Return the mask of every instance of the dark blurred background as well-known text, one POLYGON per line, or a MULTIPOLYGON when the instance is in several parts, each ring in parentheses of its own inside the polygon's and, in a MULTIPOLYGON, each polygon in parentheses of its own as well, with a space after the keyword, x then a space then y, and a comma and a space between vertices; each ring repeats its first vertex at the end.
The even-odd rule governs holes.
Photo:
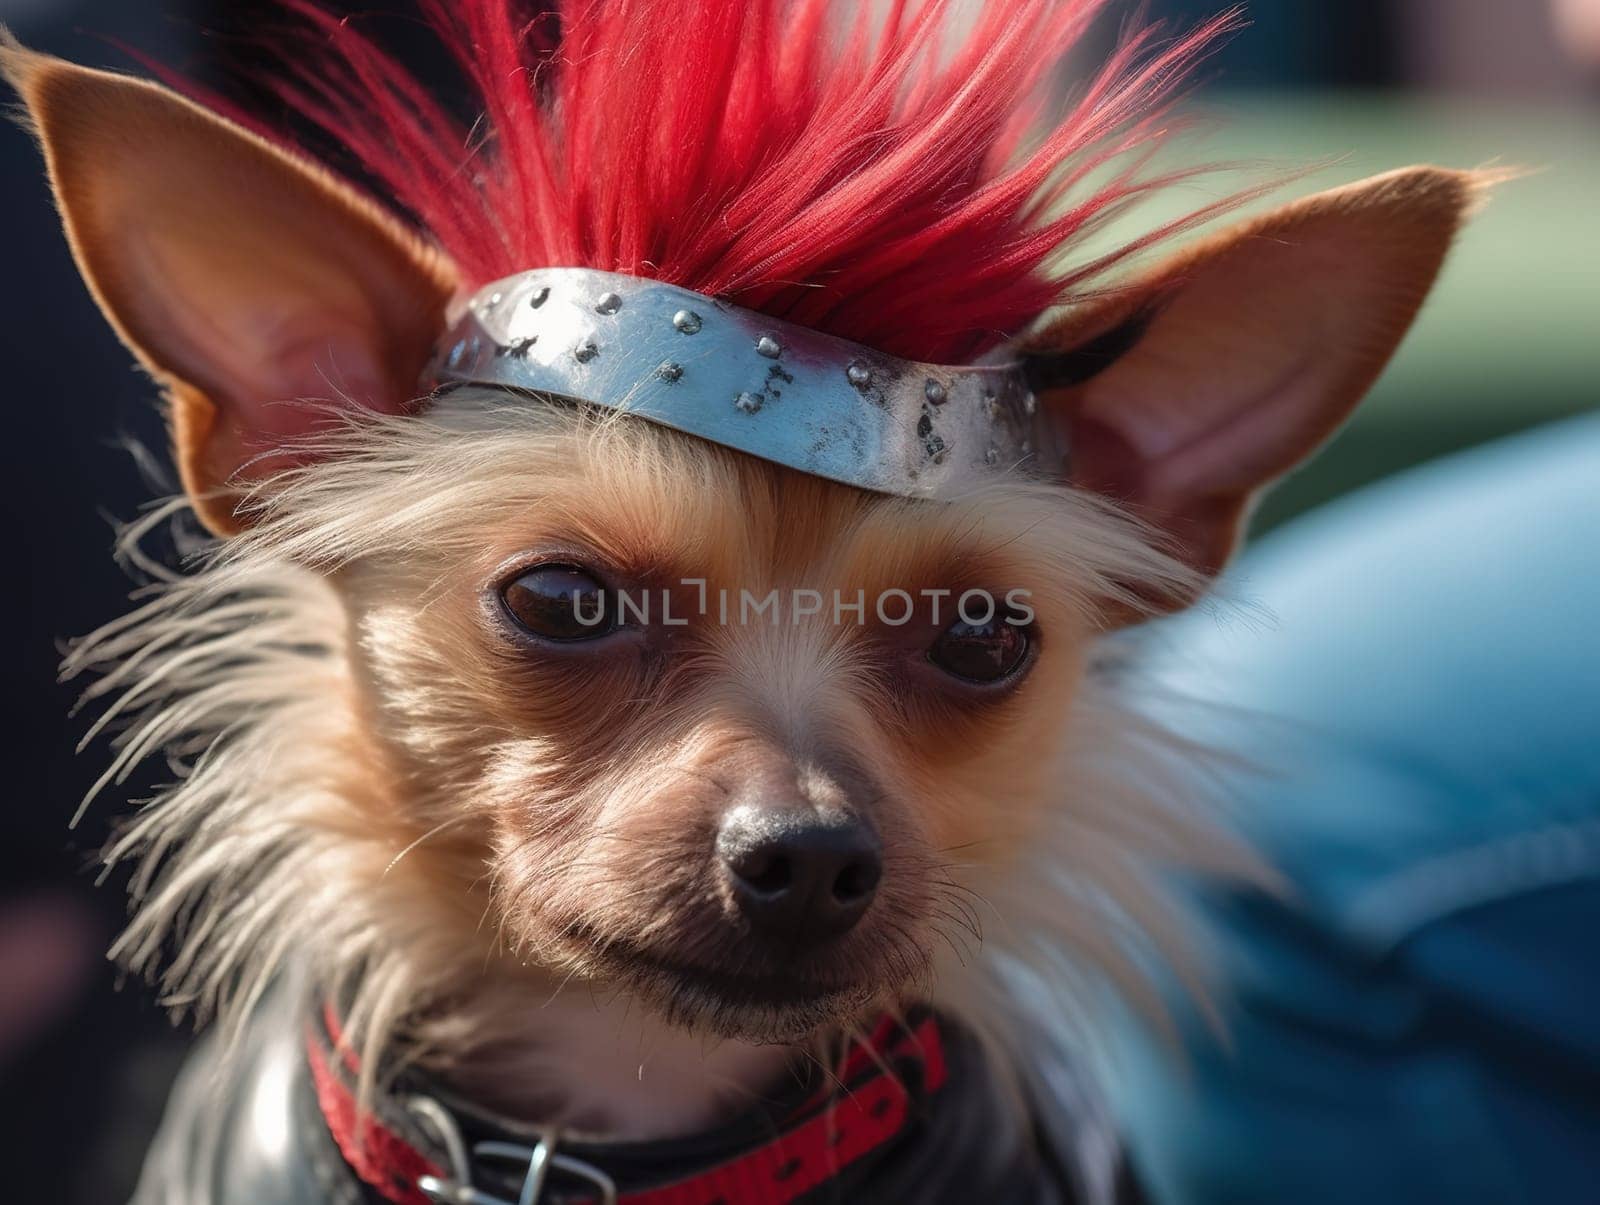
MULTIPOLYGON (((66 719, 72 692, 54 680, 60 642, 121 614, 132 579, 110 556, 115 524, 170 487, 128 448, 163 448, 151 391, 95 312, 61 240, 34 149, 21 130, 0 127, 0 281, 0 386, 12 435, 4 441, 6 527, 22 545, 23 594, 11 598, 18 665, 9 694, 9 795, 0 818, 0 1194, 8 1200, 97 1205, 124 1200, 186 1040, 138 983, 121 988, 102 955, 124 915, 120 885, 94 886, 95 853, 139 786, 109 793, 71 833, 66 822, 104 759, 104 749, 73 755, 84 722, 66 719)), ((1219 119, 1202 152, 1210 159, 1337 162, 1301 188, 1323 187, 1418 160, 1468 167, 1499 161, 1541 170, 1507 187, 1468 236, 1416 331, 1360 416, 1319 461, 1284 484, 1265 507, 1259 529, 1352 487, 1445 452, 1596 405, 1600 380, 1600 0, 1255 0, 1252 26, 1217 59, 1199 104, 1219 119)), ((227 89, 226 66, 249 56, 248 35, 272 17, 266 0, 0 0, 0 16, 27 45, 93 64, 129 67, 121 42, 227 89)), ((382 0, 388 35, 410 55, 420 40, 403 0, 382 0)), ((1221 0, 1155 0, 1155 12, 1193 20, 1217 10, 1221 0)))

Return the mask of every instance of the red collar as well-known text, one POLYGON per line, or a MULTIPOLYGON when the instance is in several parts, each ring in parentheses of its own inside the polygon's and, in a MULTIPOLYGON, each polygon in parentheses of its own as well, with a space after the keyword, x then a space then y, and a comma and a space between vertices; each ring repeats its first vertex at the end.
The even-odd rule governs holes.
MULTIPOLYGON (((865 1043, 853 1042, 829 1082, 786 1113, 686 1142, 611 1146, 568 1144, 559 1149, 614 1176, 620 1186, 617 1205, 784 1205, 848 1173, 891 1145, 946 1081, 947 1071, 939 1024, 930 1013, 903 1022, 882 1017, 865 1043)), ((448 1178, 444 1151, 404 1114, 384 1107, 370 1113, 358 1110, 353 1086, 360 1067, 330 1008, 320 1024, 308 1027, 307 1050, 318 1102, 326 1123, 351 1169, 379 1200, 398 1205, 430 1205, 416 1184, 421 1176, 448 1178)))

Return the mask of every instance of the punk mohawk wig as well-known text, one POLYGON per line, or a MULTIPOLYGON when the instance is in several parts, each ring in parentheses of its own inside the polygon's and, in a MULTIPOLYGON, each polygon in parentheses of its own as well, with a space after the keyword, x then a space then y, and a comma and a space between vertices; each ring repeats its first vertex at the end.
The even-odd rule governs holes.
MULTIPOLYGON (((588 267, 662 280, 915 360, 965 363, 1013 336, 1052 306, 1075 298, 1102 271, 1175 228, 1166 228, 1070 271, 1051 270, 1065 246, 1142 196, 1196 172, 1152 173, 1150 158, 1169 132, 1168 110, 1194 66, 1242 21, 1235 9, 1175 38, 1156 25, 1131 25, 1110 58, 1052 121, 1048 116, 1058 70, 1111 0, 1021 0, 977 6, 935 0, 848 4, 835 0, 565 0, 533 8, 515 0, 418 0, 428 23, 472 85, 480 119, 464 122, 354 23, 309 0, 283 0, 299 27, 276 44, 282 65, 268 82, 279 97, 356 161, 451 259, 466 290, 519 271, 546 266, 588 267)), ((1188 219, 1206 218, 1229 204, 1221 201, 1188 219)))

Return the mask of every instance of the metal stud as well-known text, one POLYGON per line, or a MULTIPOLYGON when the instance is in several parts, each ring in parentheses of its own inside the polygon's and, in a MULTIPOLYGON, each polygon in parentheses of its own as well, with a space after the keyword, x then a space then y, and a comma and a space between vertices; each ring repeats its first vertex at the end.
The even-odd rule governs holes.
POLYGON ((991 445, 987 450, 985 454, 985 461, 988 466, 993 467, 998 464, 1000 458, 1000 454, 997 447, 991 445))
POLYGON ((684 369, 677 362, 665 361, 656 368, 655 375, 660 379, 669 383, 675 383, 682 378, 684 369))
POLYGON ((496 291, 487 298, 486 307, 491 310, 499 306, 503 300, 503 293, 496 291))
POLYGON ((509 343, 498 347, 496 351, 497 357, 513 357, 521 359, 525 359, 537 341, 537 336, 527 336, 514 339, 509 343))
POLYGON ((864 389, 871 383, 872 375, 870 368, 863 361, 857 360, 848 365, 846 373, 847 378, 851 385, 858 389, 864 389))
POLYGON ((782 353, 782 345, 773 336, 763 334, 756 343, 756 350, 760 356, 772 359, 778 358, 782 353))
POLYGON ((1037 400, 1034 394, 1030 391, 1025 394, 1023 402, 1025 413, 1030 416, 1035 415, 1037 408, 1037 400))
POLYGON ((692 335, 698 333, 702 327, 702 318, 692 310, 682 309, 675 313, 672 320, 674 327, 681 333, 692 335))
POLYGON ((760 395, 747 391, 739 393, 735 400, 736 407, 746 413, 753 414, 760 410, 763 404, 763 399, 760 395))
POLYGON ((587 363, 595 359, 599 352, 599 348, 593 340, 586 340, 573 350, 575 358, 581 363, 587 363))
POLYGON ((538 309, 548 300, 551 291, 548 286, 541 286, 533 291, 529 296, 528 301, 531 308, 538 309))
POLYGON ((617 313, 622 307, 623 301, 621 296, 614 292, 606 292, 599 297, 594 307, 595 311, 602 315, 611 315, 617 313))
POLYGON ((928 402, 936 406, 943 405, 946 401, 948 396, 945 386, 939 381, 929 378, 925 386, 925 396, 928 402))

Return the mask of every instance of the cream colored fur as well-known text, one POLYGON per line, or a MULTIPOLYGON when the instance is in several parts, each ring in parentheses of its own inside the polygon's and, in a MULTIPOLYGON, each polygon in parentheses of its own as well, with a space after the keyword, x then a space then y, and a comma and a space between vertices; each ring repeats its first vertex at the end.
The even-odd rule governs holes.
MULTIPOLYGON (((424 732, 441 733, 459 719, 477 741, 496 739, 477 717, 449 717, 449 690, 419 679, 409 699, 374 701, 367 663, 382 652, 384 608, 425 616, 452 574, 472 573, 486 530, 611 480, 655 481, 685 497, 727 480, 736 456, 626 420, 598 424, 565 409, 458 393, 421 419, 368 421, 329 437, 340 453, 283 480, 248 530, 72 650, 66 673, 99 676, 88 693, 109 703, 102 720, 121 727, 110 784, 143 759, 170 753, 177 779, 142 809, 110 851, 110 862, 137 861, 134 920, 114 951, 132 969, 158 977, 168 1004, 234 1024, 275 980, 290 978, 311 998, 336 993, 349 999, 348 1026, 371 1068, 415 1059, 483 1081, 512 1078, 507 1107, 537 1108, 544 1097, 563 1117, 634 1137, 694 1129, 775 1074, 772 1051, 662 1026, 608 983, 586 983, 569 964, 548 965, 500 928, 517 912, 495 893, 496 857, 475 831, 474 800, 453 795, 454 783, 409 781, 374 732, 374 707, 400 705, 424 732), (625 1068, 631 1042, 639 1074, 594 1076, 596 1061, 625 1068), (661 1102, 647 1085, 655 1065, 675 1091, 661 1102)), ((1007 782, 993 781, 982 826, 1017 808, 1029 815, 1026 838, 1005 849, 950 853, 939 870, 957 887, 927 933, 934 966, 903 986, 964 1016, 1000 1048, 1067 1035, 1063 1020, 1083 1018, 1100 975, 1138 994, 1140 978, 1125 941, 1130 925, 1190 972, 1184 924, 1147 875, 1156 862, 1233 875, 1256 873, 1252 861, 1206 819, 1178 745, 1125 711, 1112 687, 1088 675, 1065 713, 1037 717, 1032 749, 1048 799, 1009 799, 1007 782)), ((1088 619, 1106 601, 1129 602, 1127 582, 1173 583, 1186 573, 1106 504, 1068 490, 1011 483, 994 487, 940 526, 1013 511, 1032 527, 1052 605, 1088 619)), ((915 504, 881 500, 909 541, 916 539, 915 504)), ((538 889, 565 891, 559 865, 538 889)), ((448 760, 446 748, 409 751, 448 760)))

